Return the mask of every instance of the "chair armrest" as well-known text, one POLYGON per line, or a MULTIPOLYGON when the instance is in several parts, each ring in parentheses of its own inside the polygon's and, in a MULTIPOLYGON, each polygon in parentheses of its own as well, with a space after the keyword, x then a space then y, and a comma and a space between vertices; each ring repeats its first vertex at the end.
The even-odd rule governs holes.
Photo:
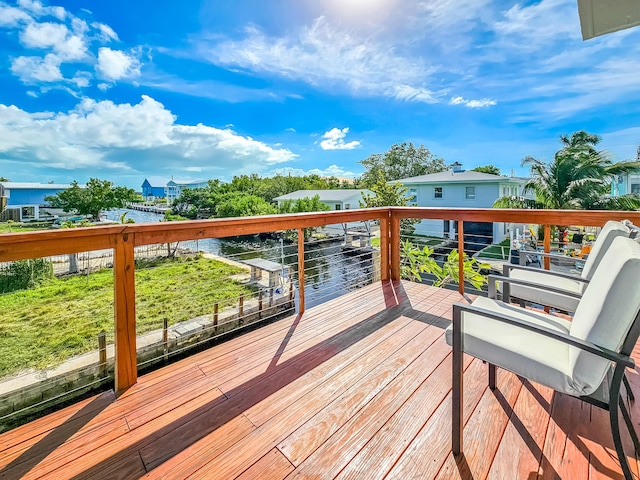
POLYGON ((504 283, 503 292, 503 302, 505 297, 510 300, 509 290, 506 286, 512 284, 560 294, 578 299, 582 298, 581 294, 575 292, 571 292, 564 289, 526 280, 496 275, 489 275, 488 278, 489 298, 497 299, 496 280, 504 283))
POLYGON ((572 257, 564 255, 559 255, 545 252, 533 251, 529 251, 525 250, 524 252, 530 255, 537 255, 543 257, 549 258, 562 259, 566 261, 576 261, 586 263, 587 260, 584 258, 576 257, 572 257))
POLYGON ((509 315, 499 314, 490 310, 475 306, 456 302, 453 306, 453 344, 456 345, 456 335, 460 341, 462 337, 462 312, 468 312, 489 318, 510 325, 524 329, 578 348, 589 353, 629 368, 635 368, 635 361, 630 357, 567 334, 541 326, 527 322, 509 315))
POLYGON ((510 271, 515 269, 527 271, 534 272, 538 274, 542 273, 542 274, 554 276, 573 280, 587 284, 591 281, 590 280, 577 276, 568 273, 558 272, 537 268, 533 267, 511 264, 503 264, 503 276, 508 277, 510 271))

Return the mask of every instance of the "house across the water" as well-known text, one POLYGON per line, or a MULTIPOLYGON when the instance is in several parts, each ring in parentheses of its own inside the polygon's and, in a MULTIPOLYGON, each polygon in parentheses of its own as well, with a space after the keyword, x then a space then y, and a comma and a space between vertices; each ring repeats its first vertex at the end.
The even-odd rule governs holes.
MULTIPOLYGON (((456 162, 451 166, 453 170, 401 179, 397 181, 407 187, 411 205, 424 207, 459 208, 491 208, 497 199, 504 196, 522 196, 524 185, 528 179, 513 177, 509 177, 472 171, 464 171, 460 163, 456 162)), ((509 236, 509 225, 504 223, 464 222, 464 235, 475 235, 478 243, 498 243, 509 236)), ((417 234, 439 237, 456 238, 457 223, 446 220, 424 220, 415 226, 417 234)))
POLYGON ((171 179, 166 185, 165 190, 165 195, 167 200, 167 204, 170 205, 172 204, 184 189, 192 189, 203 188, 207 187, 208 183, 207 181, 185 181, 175 180, 171 179))
POLYGON ((33 221, 51 217, 42 209, 50 204, 44 198, 54 195, 71 187, 71 185, 67 184, 14 182, 0 182, 0 221, 11 220, 23 222, 24 221, 33 221))
POLYGON ((344 210, 360 208, 360 204, 365 194, 373 196, 373 192, 367 189, 355 190, 357 189, 327 189, 325 190, 300 190, 274 198, 274 201, 277 201, 279 205, 288 200, 298 200, 306 198, 311 198, 318 196, 321 202, 325 203, 333 210, 344 210))
POLYGON ((145 201, 153 202, 157 199, 162 199, 166 197, 166 185, 164 184, 160 186, 153 186, 149 180, 145 179, 141 187, 142 196, 145 201))

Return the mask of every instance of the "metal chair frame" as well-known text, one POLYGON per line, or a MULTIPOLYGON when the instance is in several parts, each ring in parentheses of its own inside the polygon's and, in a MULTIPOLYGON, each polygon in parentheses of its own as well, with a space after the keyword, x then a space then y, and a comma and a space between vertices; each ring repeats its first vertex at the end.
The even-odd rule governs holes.
MULTIPOLYGON (((625 368, 635 368, 635 361, 630 356, 640 335, 640 310, 637 314, 619 351, 613 351, 564 333, 526 322, 511 316, 499 314, 486 309, 467 304, 455 303, 453 309, 452 343, 453 355, 452 382, 452 450, 455 456, 463 452, 463 356, 464 350, 462 312, 469 312, 510 325, 522 328, 567 344, 598 356, 612 362, 612 368, 606 378, 610 379, 609 390, 598 389, 592 395, 575 397, 609 412, 612 434, 616 451, 625 479, 633 480, 620 435, 618 412, 619 409, 632 439, 636 453, 640 456, 640 441, 634 428, 628 411, 621 396, 621 386, 625 377, 625 368)), ((489 296, 495 299, 496 295, 495 281, 505 282, 503 289, 503 298, 509 300, 507 283, 530 284, 530 282, 490 275, 489 280, 490 289, 489 296)), ((489 363, 488 370, 488 387, 494 391, 496 387, 497 366, 489 363)))

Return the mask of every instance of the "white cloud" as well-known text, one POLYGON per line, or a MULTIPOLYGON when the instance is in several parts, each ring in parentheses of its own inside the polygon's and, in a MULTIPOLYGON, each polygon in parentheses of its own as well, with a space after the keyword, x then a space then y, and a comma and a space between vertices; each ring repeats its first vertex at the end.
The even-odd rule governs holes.
POLYGON ((0 26, 11 27, 17 26, 18 24, 31 21, 32 17, 22 10, 18 8, 0 4, 0 26))
POLYGON ((95 175, 103 169, 114 169, 157 173, 182 171, 187 163, 191 169, 214 176, 250 171, 259 172, 270 166, 293 160, 297 156, 288 149, 271 147, 259 141, 240 135, 229 129, 220 129, 204 125, 184 125, 176 123, 176 117, 160 103, 144 95, 141 101, 135 105, 83 99, 73 111, 53 113, 47 112, 29 113, 14 106, 0 105, 0 155, 4 161, 20 162, 39 168, 51 168, 69 170, 90 169, 90 174, 95 175))
POLYGON ((496 105, 498 103, 494 100, 485 98, 477 100, 475 99, 472 100, 466 99, 461 96, 455 96, 450 99, 449 104, 454 105, 463 105, 469 108, 483 108, 496 105))
POLYGON ((102 36, 102 40, 107 41, 113 40, 115 41, 119 40, 118 36, 112 28, 105 24, 97 22, 93 22, 91 27, 93 27, 101 32, 102 36))
POLYGON ((36 0, 18 0, 17 4, 24 10, 25 10, 37 17, 45 16, 47 15, 52 16, 60 20, 64 20, 67 15, 66 11, 63 7, 57 6, 44 6, 40 1, 36 0))
POLYGON ((124 78, 130 78, 140 76, 140 61, 134 56, 118 50, 113 50, 107 47, 101 47, 98 52, 98 63, 96 69, 102 78, 111 81, 115 81, 124 78))
POLYGON ((29 53, 12 60, 12 71, 24 84, 31 85, 46 82, 40 87, 41 93, 55 89, 65 91, 78 98, 82 90, 93 83, 92 78, 98 73, 102 79, 112 82, 125 78, 139 77, 141 65, 139 47, 131 49, 127 52, 108 49, 100 51, 97 46, 119 39, 113 28, 99 22, 90 22, 69 13, 62 7, 43 5, 39 0, 19 0, 16 7, 10 7, 0 0, 0 26, 15 30, 20 43, 29 53), (94 73, 89 73, 86 69, 93 69, 94 73))
POLYGON ((59 43, 63 42, 69 32, 66 26, 62 24, 49 22, 43 23, 30 23, 21 33, 20 38, 24 45, 29 48, 41 48, 52 47, 59 43))
POLYGON ((17 58, 12 61, 11 69, 12 73, 20 78, 24 83, 29 84, 36 82, 54 82, 61 81, 63 78, 60 68, 61 61, 55 54, 47 54, 44 58, 40 57, 32 57, 22 56, 17 58))
POLYGON ((360 145, 360 141, 353 141, 346 143, 344 140, 349 130, 348 126, 342 129, 334 128, 324 133, 322 137, 324 139, 320 143, 321 148, 324 150, 351 150, 356 148, 360 145))
POLYGON ((337 29, 321 16, 309 27, 304 28, 294 36, 278 38, 268 37, 255 28, 249 28, 245 38, 239 41, 229 40, 211 43, 205 42, 199 46, 201 53, 214 64, 244 69, 255 72, 271 74, 297 81, 302 81, 320 88, 337 92, 346 90, 355 96, 381 96, 421 102, 434 102, 433 95, 426 83, 432 68, 419 58, 407 58, 391 46, 377 42, 373 39, 361 39, 345 31, 337 29))
POLYGON ((20 41, 28 48, 52 49, 61 59, 69 61, 82 59, 86 56, 87 48, 83 38, 77 35, 72 34, 65 25, 51 22, 39 23, 29 23, 20 34, 20 41))
POLYGON ((504 19, 496 23, 494 28, 497 33, 509 37, 522 48, 540 48, 541 44, 560 38, 580 39, 580 27, 575 8, 576 2, 572 0, 542 0, 536 3, 525 6, 516 4, 504 13, 504 19), (531 42, 521 42, 522 39, 527 39, 531 42))

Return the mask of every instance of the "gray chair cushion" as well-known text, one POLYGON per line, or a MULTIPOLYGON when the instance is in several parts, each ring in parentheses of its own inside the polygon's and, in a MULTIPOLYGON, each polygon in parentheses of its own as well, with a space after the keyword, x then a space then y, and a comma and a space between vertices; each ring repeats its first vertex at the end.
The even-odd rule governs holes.
MULTIPOLYGON (((534 325, 541 325, 614 351, 619 351, 640 309, 640 244, 627 237, 619 237, 614 239, 602 260, 602 267, 596 270, 581 299, 571 322, 537 311, 529 310, 479 296, 472 304, 498 314, 513 316, 534 325)), ((474 313, 462 312, 463 350, 472 355, 559 391, 574 396, 585 396, 593 393, 601 386, 610 367, 611 362, 551 338, 474 313)), ((446 333, 447 343, 452 344, 451 326, 446 333)))
MULTIPOLYGON (((640 308, 640 245, 633 240, 625 237, 614 238, 610 247, 602 259, 602 266, 596 270, 576 310, 570 329, 570 335, 615 351, 619 350, 640 308)), ((576 380, 581 383, 601 383, 610 364, 593 355, 571 347, 570 352, 570 363, 576 380)))
MULTIPOLYGON (((578 305, 579 299, 553 292, 512 284, 510 287, 510 296, 543 305, 547 305, 570 312, 574 312, 578 305)), ((545 270, 535 271, 526 271, 518 269, 512 269, 508 276, 512 278, 525 280, 562 289, 566 291, 582 295, 586 284, 579 281, 553 275, 553 273, 545 270)))
MULTIPOLYGON (((601 230, 582 270, 581 277, 590 280, 595 272, 603 257, 610 247, 614 239, 620 236, 628 237, 631 231, 624 223, 616 221, 608 221, 601 230)), ((579 303, 577 298, 522 286, 512 285, 510 293, 512 297, 543 305, 546 305, 566 311, 575 312, 579 303)), ((542 270, 535 272, 529 272, 517 269, 512 269, 509 274, 510 277, 526 280, 559 288, 582 295, 586 287, 585 283, 558 277, 552 271, 542 270)))
MULTIPOLYGON (((462 312, 463 350, 472 355, 559 391, 575 396, 583 395, 588 393, 583 385, 576 384, 571 377, 571 366, 569 360, 569 346, 544 336, 469 312, 462 312)), ((533 311, 483 297, 478 297, 472 304, 499 314, 512 316, 535 325, 541 325, 563 333, 569 333, 571 322, 539 311, 533 311)), ((451 326, 444 332, 447 343, 452 344, 452 330, 451 326)))
POLYGON ((582 278, 591 279, 598 266, 611 245, 614 239, 620 236, 628 237, 631 231, 626 225, 621 222, 609 220, 603 227, 598 235, 591 251, 588 256, 581 274, 582 278))

